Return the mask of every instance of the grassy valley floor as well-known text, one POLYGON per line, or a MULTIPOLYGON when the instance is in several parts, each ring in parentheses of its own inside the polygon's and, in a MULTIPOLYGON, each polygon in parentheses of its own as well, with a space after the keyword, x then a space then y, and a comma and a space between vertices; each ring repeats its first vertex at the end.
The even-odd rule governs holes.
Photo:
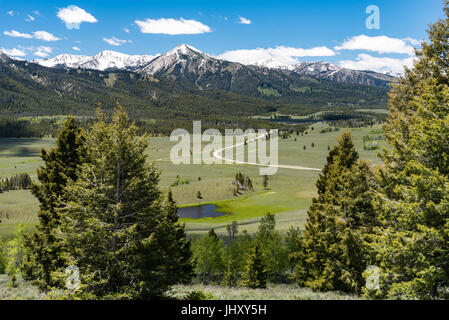
MULTIPOLYGON (((249 233, 254 233, 257 229, 260 217, 268 213, 276 214, 277 229, 281 232, 286 232, 290 226, 303 226, 306 220, 307 210, 316 192, 315 185, 319 172, 315 171, 305 171, 279 168, 277 174, 269 177, 269 189, 264 191, 262 184, 263 177, 259 175, 259 167, 247 165, 226 164, 214 165, 173 165, 170 160, 170 151, 175 142, 171 142, 168 137, 151 137, 149 143, 148 155, 161 171, 161 188, 166 189, 171 188, 179 206, 194 205, 204 203, 215 203, 220 210, 231 214, 217 218, 191 219, 181 219, 191 236, 203 234, 213 227, 221 237, 226 235, 226 225, 234 220, 238 220, 242 230, 246 229, 249 233), (256 190, 252 192, 245 192, 237 197, 233 195, 233 181, 236 173, 240 171, 251 178, 256 190), (188 183, 172 186, 178 177, 188 183), (198 190, 202 195, 202 200, 196 197, 198 190)), ((354 142, 362 158, 378 163, 377 150, 364 150, 363 136, 376 135, 381 126, 365 128, 350 129, 321 133, 322 124, 314 124, 304 136, 293 135, 288 139, 279 139, 279 164, 320 168, 324 165, 328 152, 328 147, 332 148, 343 131, 349 130, 353 133, 354 142)), ((27 173, 36 180, 36 170, 42 163, 39 157, 41 147, 48 148, 54 145, 54 139, 11 139, 1 138, 0 143, 0 178, 4 178, 20 173, 27 173)), ((0 194, 0 238, 11 238, 15 225, 22 222, 30 230, 36 222, 38 202, 28 191, 11 191, 0 194)), ((384 141, 380 141, 380 146, 385 145, 384 141)))

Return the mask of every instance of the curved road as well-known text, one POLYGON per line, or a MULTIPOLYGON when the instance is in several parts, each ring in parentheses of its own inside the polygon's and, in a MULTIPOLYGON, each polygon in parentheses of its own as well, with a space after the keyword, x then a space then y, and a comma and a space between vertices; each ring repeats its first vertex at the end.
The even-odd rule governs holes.
MULTIPOLYGON (((238 164, 266 167, 273 167, 289 169, 295 170, 312 171, 321 171, 321 169, 301 166, 285 165, 280 164, 274 165, 265 165, 251 162, 247 162, 230 159, 228 159, 222 156, 223 151, 228 149, 232 149, 238 146, 243 145, 246 143, 244 142, 242 143, 236 144, 231 146, 220 149, 214 152, 213 155, 216 158, 238 164)), ((247 141, 250 142, 263 138, 266 135, 262 135, 254 139, 247 141)))

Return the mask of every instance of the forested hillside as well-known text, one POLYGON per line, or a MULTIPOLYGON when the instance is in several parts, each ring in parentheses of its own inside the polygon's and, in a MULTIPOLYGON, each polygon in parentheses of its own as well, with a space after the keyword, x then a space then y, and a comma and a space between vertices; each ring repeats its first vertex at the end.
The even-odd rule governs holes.
POLYGON ((290 113, 303 114, 330 109, 379 108, 386 107, 388 86, 375 87, 344 84, 300 76, 288 71, 261 69, 263 72, 248 66, 236 73, 226 71, 215 73, 208 72, 199 77, 179 74, 174 70, 168 74, 143 75, 124 71, 103 71, 79 69, 60 69, 48 68, 32 63, 14 60, 2 55, 0 62, 0 109, 2 114, 8 116, 34 116, 71 114, 78 115, 92 115, 97 104, 101 104, 106 111, 111 109, 119 102, 124 105, 132 118, 154 119, 183 118, 191 119, 209 115, 246 116, 286 110, 290 113), (232 77, 232 86, 229 85, 232 77))

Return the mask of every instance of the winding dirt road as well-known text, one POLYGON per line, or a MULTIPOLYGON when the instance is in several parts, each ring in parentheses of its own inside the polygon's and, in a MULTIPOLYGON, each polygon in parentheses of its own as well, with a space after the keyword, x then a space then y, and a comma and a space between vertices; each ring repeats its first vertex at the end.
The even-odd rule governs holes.
MULTIPOLYGON (((223 151, 228 149, 232 149, 245 144, 245 142, 237 144, 231 146, 220 149, 214 152, 213 155, 216 158, 230 162, 238 164, 250 165, 254 166, 267 167, 274 167, 294 170, 311 171, 321 171, 321 169, 301 166, 285 165, 281 164, 273 165, 266 165, 250 162, 239 161, 237 160, 232 159, 228 159, 222 156, 223 151)), ((251 142, 265 137, 265 135, 259 135, 261 136, 255 138, 248 141, 246 142, 251 142)))

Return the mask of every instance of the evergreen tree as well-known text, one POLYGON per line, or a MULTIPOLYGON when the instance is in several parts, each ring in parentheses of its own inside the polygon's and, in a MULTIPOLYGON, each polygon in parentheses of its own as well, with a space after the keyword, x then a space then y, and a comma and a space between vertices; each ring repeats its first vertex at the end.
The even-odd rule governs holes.
POLYGON ((30 248, 31 256, 29 260, 24 266, 25 277, 29 279, 38 279, 37 283, 41 289, 46 289, 60 284, 53 278, 52 273, 65 264, 62 254, 63 249, 57 236, 56 231, 60 223, 60 217, 57 211, 63 201, 65 192, 65 188, 69 180, 76 181, 77 177, 76 169, 82 163, 84 139, 82 131, 76 124, 74 117, 69 117, 59 132, 56 142, 56 147, 48 151, 44 149, 41 150, 41 157, 45 165, 37 170, 37 174, 39 182, 31 184, 31 192, 39 201, 38 223, 34 232, 26 241, 26 245, 30 248))
POLYGON ((380 169, 381 190, 377 198, 377 208, 382 226, 378 231, 372 244, 373 256, 377 265, 382 270, 380 289, 366 293, 381 298, 422 299, 448 298, 447 289, 449 282, 449 200, 449 74, 449 2, 446 1, 444 7, 445 18, 430 26, 428 33, 429 42, 422 42, 422 48, 416 51, 417 59, 412 70, 406 70, 405 74, 391 90, 389 103, 390 113, 384 129, 387 140, 391 147, 381 155, 385 165, 380 169))
POLYGON ((255 240, 253 247, 249 255, 248 254, 245 270, 242 281, 242 286, 252 288, 266 288, 266 273, 263 254, 261 248, 259 241, 255 240))
POLYGON ((369 238, 376 221, 373 203, 374 197, 372 189, 375 183, 374 173, 369 163, 362 161, 358 161, 358 156, 349 133, 344 133, 339 140, 339 144, 330 151, 326 164, 317 182, 318 198, 313 199, 313 203, 309 209, 303 237, 299 244, 298 252, 291 256, 296 263, 296 271, 294 277, 300 285, 304 285, 313 289, 323 291, 335 290, 359 293, 364 285, 362 274, 367 265, 368 253, 364 244, 369 238))
MULTIPOLYGON (((175 283, 188 281, 191 273, 189 246, 185 241, 184 227, 177 225, 176 206, 170 193, 166 201, 158 187, 159 173, 154 165, 148 163, 147 148, 147 136, 138 137, 136 127, 131 123, 123 108, 119 106, 110 123, 102 111, 97 111, 97 120, 86 134, 85 149, 85 160, 79 169, 77 181, 70 180, 66 188, 67 200, 58 211, 62 218, 60 229, 61 238, 67 250, 66 257, 69 263, 78 266, 85 292, 101 298, 142 299, 159 297, 175 283)), ((60 276, 64 277, 64 270, 60 270, 60 276)))
POLYGON ((14 238, 8 241, 6 245, 5 251, 6 255, 6 265, 5 270, 10 278, 10 284, 13 288, 17 286, 17 276, 22 272, 24 264, 26 263, 30 256, 29 252, 29 248, 25 246, 26 232, 24 225, 20 224, 15 228, 14 238))
POLYGON ((222 284, 222 285, 230 287, 234 287, 237 285, 238 281, 239 274, 238 273, 238 267, 234 260, 234 258, 231 254, 226 260, 226 268, 223 279, 222 284))

